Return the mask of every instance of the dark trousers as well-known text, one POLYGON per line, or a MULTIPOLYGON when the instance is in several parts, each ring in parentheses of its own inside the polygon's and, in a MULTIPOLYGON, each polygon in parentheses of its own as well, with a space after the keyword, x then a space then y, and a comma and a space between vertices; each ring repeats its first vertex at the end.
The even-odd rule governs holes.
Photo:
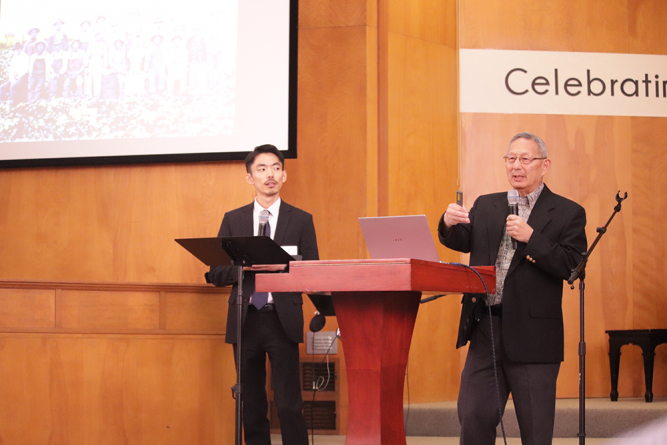
POLYGON ((501 322, 501 317, 484 315, 472 337, 462 376, 458 404, 458 413, 461 426, 460 445, 494 445, 496 441, 496 429, 500 421, 499 404, 503 413, 510 393, 512 394, 520 430, 522 445, 550 445, 552 441, 555 415, 556 384, 560 363, 535 364, 515 363, 508 360, 503 353, 501 322), (491 339, 491 320, 493 324, 499 391, 499 402, 494 377, 493 358, 491 339))
MULTIPOLYGON (((298 344, 292 341, 286 336, 275 311, 260 312, 250 306, 243 326, 241 383, 242 388, 244 437, 246 445, 270 445, 270 424, 267 416, 268 406, 266 387, 266 357, 269 357, 271 369, 272 387, 280 424, 283 445, 308 445, 308 434, 304 417, 299 374, 299 351, 298 344)), ((236 344, 233 349, 236 353, 236 344)))

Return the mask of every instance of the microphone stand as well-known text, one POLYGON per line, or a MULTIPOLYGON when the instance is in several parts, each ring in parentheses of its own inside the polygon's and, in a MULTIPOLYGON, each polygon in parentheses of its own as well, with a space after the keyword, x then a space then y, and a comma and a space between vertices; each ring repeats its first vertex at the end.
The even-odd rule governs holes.
POLYGON ((238 272, 236 306, 237 306, 236 317, 236 366, 237 378, 236 383, 232 388, 233 397, 235 400, 235 445, 243 445, 242 432, 243 431, 242 424, 242 388, 241 384, 242 354, 242 347, 243 293, 243 264, 237 265, 238 272))
POLYGON ((580 302, 580 331, 579 354, 579 429, 578 437, 580 445, 585 445, 585 366, 586 344, 584 338, 584 323, 585 279, 585 268, 589 257, 601 238, 606 232, 608 227, 615 215, 621 211, 621 204, 628 196, 626 191, 623 198, 620 197, 620 191, 618 191, 615 198, 618 204, 614 207, 614 211, 604 227, 598 227, 596 230, 598 234, 595 240, 588 251, 583 253, 581 260, 571 274, 568 280, 568 284, 574 289, 574 281, 579 280, 580 302))

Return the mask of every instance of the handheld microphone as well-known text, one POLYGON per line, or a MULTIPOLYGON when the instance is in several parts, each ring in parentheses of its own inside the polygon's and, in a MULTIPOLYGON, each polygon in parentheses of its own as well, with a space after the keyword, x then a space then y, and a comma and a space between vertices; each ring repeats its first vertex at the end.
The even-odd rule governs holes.
MULTIPOLYGON (((518 210, 519 202, 519 192, 516 190, 509 190, 507 196, 510 214, 519 216, 519 208, 518 210)), ((517 248, 517 241, 512 237, 512 246, 515 251, 517 248)))
POLYGON ((259 220, 258 235, 256 236, 266 236, 266 228, 268 224, 269 220, 269 214, 268 210, 262 210, 259 215, 259 220))

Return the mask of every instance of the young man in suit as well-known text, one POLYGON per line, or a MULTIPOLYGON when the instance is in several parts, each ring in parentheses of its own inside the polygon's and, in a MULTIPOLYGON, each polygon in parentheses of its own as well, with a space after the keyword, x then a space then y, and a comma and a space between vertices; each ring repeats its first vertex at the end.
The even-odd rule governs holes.
MULTIPOLYGON (((299 343, 303 342, 302 293, 278 293, 259 295, 254 292, 254 273, 245 273, 243 283, 242 369, 241 374, 244 436, 246 445, 270 445, 270 425, 267 417, 268 407, 266 389, 266 355, 270 360, 274 399, 279 416, 283 445, 308 445, 308 435, 302 410, 303 405, 299 375, 299 343), (266 305, 258 304, 261 299, 266 299, 266 305)), ((319 260, 315 230, 311 215, 280 200, 280 191, 286 179, 283 156, 274 145, 263 145, 255 148, 246 158, 246 181, 256 189, 256 198, 253 203, 225 213, 218 236, 252 236, 258 233, 260 211, 269 210, 267 233, 280 246, 296 246, 298 253, 305 260, 319 260)), ((207 275, 207 281, 219 286, 234 285, 230 297, 225 342, 233 344, 236 352, 236 322, 237 272, 234 266, 213 266, 207 275)))
POLYGON ((563 280, 567 280, 587 247, 585 231, 586 218, 584 209, 579 205, 550 191, 543 181, 551 162, 547 157, 547 149, 541 138, 529 133, 520 133, 512 138, 505 159, 507 176, 511 187, 520 193, 519 215, 509 214, 506 192, 480 196, 475 202, 469 213, 460 205, 450 203, 438 227, 440 241, 451 249, 470 254, 470 266, 496 265, 496 293, 489 296, 489 302, 484 294, 465 294, 458 347, 466 343, 469 335, 470 345, 462 376, 458 404, 459 420, 461 424, 460 444, 489 445, 495 444, 497 425, 510 393, 513 397, 523 445, 552 444, 555 411, 556 383, 560 365, 564 358, 564 336, 562 306, 563 280), (498 376, 498 396, 494 375, 494 358, 498 376), (467 326, 475 326, 470 335, 467 326))

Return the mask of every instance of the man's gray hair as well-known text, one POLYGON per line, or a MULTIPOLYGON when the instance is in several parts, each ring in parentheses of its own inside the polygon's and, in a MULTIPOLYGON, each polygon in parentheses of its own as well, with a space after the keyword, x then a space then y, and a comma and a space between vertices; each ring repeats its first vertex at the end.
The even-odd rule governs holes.
POLYGON ((530 140, 536 143, 538 147, 538 153, 539 157, 544 157, 544 158, 548 157, 546 144, 540 137, 531 133, 527 132, 523 132, 514 136, 511 140, 508 147, 509 152, 509 147, 515 140, 520 139, 525 139, 530 140))

